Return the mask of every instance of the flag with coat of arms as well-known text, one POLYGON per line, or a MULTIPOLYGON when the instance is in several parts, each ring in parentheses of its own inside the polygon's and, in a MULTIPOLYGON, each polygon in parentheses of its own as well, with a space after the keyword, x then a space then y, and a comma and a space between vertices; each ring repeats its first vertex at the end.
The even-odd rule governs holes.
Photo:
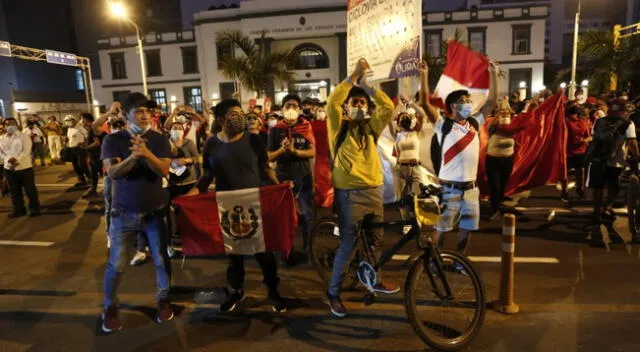
POLYGON ((178 206, 177 225, 182 238, 184 255, 189 256, 207 256, 223 254, 250 255, 265 252, 290 252, 297 229, 297 217, 294 197, 290 185, 285 184, 229 191, 214 192, 193 196, 184 196, 176 198, 173 202, 178 206))

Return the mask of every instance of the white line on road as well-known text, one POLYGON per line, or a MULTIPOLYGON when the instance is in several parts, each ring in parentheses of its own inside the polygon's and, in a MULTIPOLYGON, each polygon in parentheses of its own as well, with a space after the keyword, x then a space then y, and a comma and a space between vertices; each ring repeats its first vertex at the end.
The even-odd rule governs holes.
POLYGON ((43 247, 47 247, 51 246, 55 244, 54 242, 49 242, 27 241, 18 241, 4 240, 0 240, 0 245, 13 246, 22 246, 43 247))
MULTIPOLYGON (((65 184, 59 183, 61 184, 36 184, 36 187, 72 187, 75 185, 73 184, 65 184)), ((100 187, 104 186, 103 185, 101 182, 97 185, 100 187)))
MULTIPOLYGON (((559 262, 558 258, 548 257, 516 257, 515 260, 516 263, 526 263, 533 264, 531 263, 540 264, 558 264, 559 262)), ((493 257, 489 256, 469 256, 468 258, 473 261, 476 262, 499 263, 501 261, 501 257, 497 256, 493 257)), ((412 256, 408 255, 393 255, 391 260, 400 261, 404 261, 408 260, 412 256)))

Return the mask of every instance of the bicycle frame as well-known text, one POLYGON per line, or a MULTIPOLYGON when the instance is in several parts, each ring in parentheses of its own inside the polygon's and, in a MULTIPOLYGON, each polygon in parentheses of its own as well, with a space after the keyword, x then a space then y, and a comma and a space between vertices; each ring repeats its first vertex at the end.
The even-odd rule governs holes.
MULTIPOLYGON (((367 258, 371 263, 375 263, 373 267, 377 271, 381 268, 402 248, 409 242, 414 239, 418 239, 421 234, 421 226, 415 218, 404 220, 388 222, 373 222, 369 219, 373 216, 369 213, 362 221, 358 231, 358 241, 363 241, 363 245, 367 258), (364 231, 378 229, 398 229, 405 226, 411 226, 411 230, 406 234, 388 250, 382 253, 379 259, 376 258, 376 254, 368 240, 364 231)), ((451 299, 453 296, 450 287, 442 269, 442 263, 440 257, 440 250, 429 240, 426 246, 421 246, 418 240, 419 248, 424 251, 423 260, 427 275, 438 296, 442 298, 451 299), (439 288, 436 284, 433 275, 429 269, 431 259, 435 259, 434 262, 438 275, 441 279, 445 293, 441 293, 439 288)))

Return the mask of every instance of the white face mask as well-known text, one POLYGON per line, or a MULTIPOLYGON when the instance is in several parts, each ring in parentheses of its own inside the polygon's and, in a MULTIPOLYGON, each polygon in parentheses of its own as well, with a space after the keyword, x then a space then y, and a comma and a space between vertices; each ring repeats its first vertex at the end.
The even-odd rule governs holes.
POLYGON ((511 118, 509 117, 505 117, 507 118, 499 118, 498 120, 498 124, 505 125, 507 125, 511 123, 511 118))
POLYGON ((597 110, 595 114, 596 118, 602 118, 606 116, 606 114, 601 110, 597 110))
POLYGON ((179 139, 183 137, 183 131, 179 130, 171 130, 170 133, 171 139, 175 141, 181 140, 179 139))
POLYGON ((268 126, 271 128, 275 127, 277 125, 278 121, 279 120, 273 119, 271 119, 267 121, 268 126))
POLYGON ((409 107, 406 111, 407 114, 411 115, 415 115, 416 113, 415 109, 410 107, 410 109, 409 107))
POLYGON ((325 120, 326 118, 326 112, 322 111, 316 114, 316 118, 321 121, 325 120))
POLYGON ((73 126, 73 121, 65 121, 65 125, 69 127, 73 126))
POLYGON ((283 118, 288 121, 290 122, 294 121, 298 119, 299 115, 298 111, 295 109, 288 109, 284 111, 284 113, 283 118))
POLYGON ((177 122, 181 124, 183 124, 187 122, 187 118, 185 116, 181 115, 180 115, 176 117, 176 122, 177 122))
POLYGON ((464 120, 470 117, 471 116, 473 107, 471 103, 466 103, 462 104, 457 104, 457 114, 456 119, 460 120, 464 120))
POLYGON ((13 125, 11 125, 6 128, 6 130, 7 134, 12 135, 17 132, 17 127, 13 125))
POLYGON ((359 108, 355 107, 351 107, 348 114, 349 118, 355 121, 359 121, 364 120, 370 118, 366 113, 364 109, 359 108))

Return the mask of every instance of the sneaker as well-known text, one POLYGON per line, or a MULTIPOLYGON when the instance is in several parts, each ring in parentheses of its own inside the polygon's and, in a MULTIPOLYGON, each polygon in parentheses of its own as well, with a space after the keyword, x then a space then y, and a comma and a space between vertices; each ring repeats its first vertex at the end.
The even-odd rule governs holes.
POLYGON ((112 332, 121 330, 122 326, 118 315, 118 308, 115 306, 105 307, 105 308, 102 314, 102 331, 106 333, 110 333, 112 332))
POLYGON ((346 308, 343 304, 339 296, 332 296, 327 293, 329 307, 332 314, 337 317, 342 318, 346 316, 346 308))
POLYGON ((169 258, 173 258, 175 254, 175 250, 172 246, 168 246, 167 249, 167 254, 169 258))
POLYGON ((379 283, 373 286, 375 292, 385 294, 392 294, 396 293, 400 291, 400 287, 397 285, 387 282, 379 282, 379 283))
POLYGON ((562 192, 562 193, 560 197, 561 201, 565 203, 569 203, 570 202, 569 195, 567 192, 562 192))
POLYGON ((79 181, 72 187, 77 188, 78 188, 87 186, 87 182, 83 180, 79 181))
POLYGON ((283 313, 287 311, 288 307, 281 296, 280 295, 277 289, 269 289, 268 299, 271 301, 272 307, 273 312, 278 313, 283 313))
POLYGON ((22 217, 28 214, 25 211, 19 212, 14 211, 8 215, 8 218, 11 219, 22 217))
POLYGON ((96 197, 98 196, 97 192, 95 188, 92 188, 83 194, 82 198, 86 199, 90 197, 96 197))
POLYGON ((159 324, 161 324, 167 321, 169 321, 173 320, 174 316, 174 314, 168 300, 160 300, 158 303, 158 309, 156 317, 155 316, 155 321, 159 324))
POLYGON ((245 299, 244 291, 241 289, 236 290, 232 289, 223 303, 221 303, 219 307, 219 311, 225 313, 235 310, 237 304, 245 299))
POLYGON ((130 263, 131 266, 135 266, 143 264, 146 261, 147 257, 146 253, 138 251, 134 256, 130 263))

